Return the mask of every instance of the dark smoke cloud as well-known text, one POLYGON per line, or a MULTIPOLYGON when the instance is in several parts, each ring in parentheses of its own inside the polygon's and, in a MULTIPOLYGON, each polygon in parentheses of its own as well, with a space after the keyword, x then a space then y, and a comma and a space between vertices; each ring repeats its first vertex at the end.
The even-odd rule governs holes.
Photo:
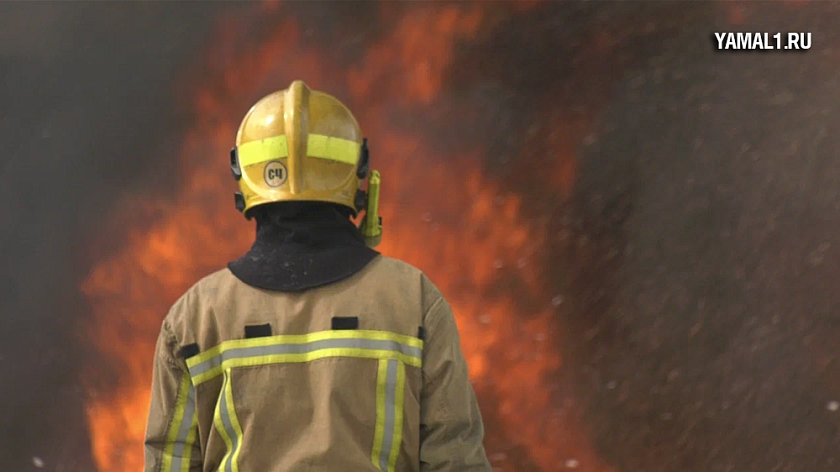
MULTIPOLYGON (((586 406, 580 413, 602 458, 621 472, 837 470, 838 416, 825 407, 840 397, 837 354, 840 350, 836 293, 840 163, 836 160, 839 86, 837 6, 824 2, 803 5, 763 2, 730 5, 694 2, 553 3, 510 19, 480 41, 466 45, 450 73, 449 90, 476 91, 476 84, 486 84, 486 100, 473 104, 488 111, 468 125, 497 152, 486 156, 487 170, 524 197, 532 217, 550 220, 552 244, 547 285, 567 296, 562 320, 564 366, 559 395, 573 397, 586 406), (812 31, 815 43, 810 52, 797 54, 713 53, 711 32, 732 30, 733 10, 747 22, 737 28, 752 31, 812 31), (571 133, 580 152, 580 168, 571 205, 566 205, 555 182, 541 174, 558 158, 547 135, 553 132, 571 133), (599 34, 616 41, 612 46, 595 51, 590 47, 599 34), (574 127, 576 118, 597 117, 591 129, 574 127)), ((470 136, 470 130, 458 129, 449 133, 470 136)))
POLYGON ((579 221, 571 259, 578 267, 570 285, 575 301, 568 316, 567 356, 575 361, 579 396, 590 399, 585 416, 602 454, 621 471, 669 472, 838 470, 838 415, 825 407, 840 398, 838 291, 840 230, 840 162, 836 157, 840 133, 837 5, 825 1, 801 5, 750 2, 742 6, 745 31, 812 31, 813 48, 805 53, 755 53, 721 54, 711 51, 711 32, 731 30, 729 9, 720 8, 716 22, 686 29, 637 69, 629 71, 598 129, 597 139, 585 151, 577 187, 575 214, 579 221))
POLYGON ((0 383, 0 470, 34 470, 33 456, 41 457, 47 470, 92 470, 82 399, 85 394, 78 375, 87 353, 74 329, 86 310, 78 294, 78 284, 86 269, 81 256, 91 232, 121 194, 163 177, 164 164, 173 164, 183 112, 173 100, 174 78, 203 51, 209 29, 224 6, 181 3, 43 3, 3 2, 0 6, 0 203, 0 383))

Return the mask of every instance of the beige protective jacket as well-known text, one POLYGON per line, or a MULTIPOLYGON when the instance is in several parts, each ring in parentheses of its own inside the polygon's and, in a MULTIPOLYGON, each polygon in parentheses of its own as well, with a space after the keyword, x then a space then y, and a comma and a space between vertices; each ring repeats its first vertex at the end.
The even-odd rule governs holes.
POLYGON ((415 471, 488 472, 490 468, 482 443, 484 430, 451 310, 441 293, 420 271, 403 262, 379 255, 357 274, 343 281, 297 293, 265 291, 242 283, 227 269, 214 273, 195 285, 175 303, 162 325, 155 358, 151 402, 145 442, 145 472, 222 471, 226 472, 415 471))

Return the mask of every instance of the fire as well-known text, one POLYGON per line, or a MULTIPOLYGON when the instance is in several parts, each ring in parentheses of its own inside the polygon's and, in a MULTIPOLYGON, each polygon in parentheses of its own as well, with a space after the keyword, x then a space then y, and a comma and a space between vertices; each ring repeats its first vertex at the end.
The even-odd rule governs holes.
POLYGON ((369 101, 373 94, 384 94, 390 97, 403 97, 411 102, 429 105, 440 91, 443 73, 450 64, 454 53, 451 46, 456 39, 472 37, 482 23, 482 11, 474 4, 468 11, 462 11, 459 7, 450 6, 440 9, 422 11, 401 17, 392 37, 401 39, 395 43, 383 42, 369 50, 361 68, 349 70, 350 93, 358 100, 369 101), (391 68, 383 68, 382 64, 389 64, 391 68))
MULTIPOLYGON (((544 471, 561 469, 573 457, 584 471, 609 471, 590 448, 580 427, 561 414, 551 379, 562 365, 551 293, 545 288, 541 255, 545 250, 545 227, 522 216, 522 197, 505 191, 482 172, 481 158, 491 150, 478 148, 454 153, 435 145, 429 135, 394 124, 394 117, 434 107, 440 100, 446 69, 451 66, 455 46, 494 24, 493 3, 438 6, 415 4, 410 8, 384 8, 394 28, 364 52, 362 59, 346 67, 338 66, 328 53, 308 44, 298 24, 287 19, 256 47, 239 47, 247 20, 226 22, 221 46, 211 49, 202 83, 193 96, 196 124, 184 140, 178 167, 183 178, 177 196, 169 200, 140 195, 126 195, 122 211, 149 216, 148 224, 132 229, 120 251, 96 261, 82 287, 94 311, 84 331, 113 369, 117 381, 112 389, 99 389, 88 405, 88 416, 94 456, 100 472, 143 469, 142 441, 149 399, 151 364, 160 323, 172 302, 195 281, 242 254, 252 242, 253 230, 233 209, 231 194, 235 183, 220 184, 227 175, 225 159, 240 118, 256 99, 301 77, 310 87, 330 91, 353 108, 371 145, 373 165, 383 173, 383 214, 386 234, 380 251, 420 267, 445 293, 456 313, 464 350, 480 400, 491 394, 499 403, 483 410, 487 429, 501 432, 508 442, 527 451, 531 462, 544 471)), ((501 470, 525 470, 522 465, 501 459, 506 444, 488 442, 488 453, 501 470)), ((569 187, 574 169, 571 155, 565 155, 554 180, 569 187)), ((271 2, 258 6, 266 11, 282 8, 271 2)), ((89 371, 92 381, 103 378, 101 371, 89 371)))

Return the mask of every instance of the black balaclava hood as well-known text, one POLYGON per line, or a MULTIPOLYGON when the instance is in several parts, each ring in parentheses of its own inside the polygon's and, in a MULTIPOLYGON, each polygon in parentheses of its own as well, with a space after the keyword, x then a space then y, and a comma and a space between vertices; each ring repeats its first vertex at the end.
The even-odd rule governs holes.
POLYGON ((257 222, 257 236, 252 248, 242 257, 228 264, 228 268, 241 281, 256 288, 278 291, 302 291, 339 281, 357 273, 380 253, 367 247, 359 230, 349 218, 350 210, 335 204, 316 202, 283 202, 259 206, 250 211, 257 222))

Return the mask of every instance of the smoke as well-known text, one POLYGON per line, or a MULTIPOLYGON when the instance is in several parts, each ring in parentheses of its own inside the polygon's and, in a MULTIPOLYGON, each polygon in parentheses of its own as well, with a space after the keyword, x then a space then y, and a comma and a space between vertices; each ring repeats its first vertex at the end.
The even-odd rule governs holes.
POLYGON ((833 285, 840 272, 837 265, 840 162, 836 158, 838 140, 838 57, 837 6, 826 2, 801 5, 752 2, 719 6, 715 23, 687 29, 639 68, 626 76, 584 156, 575 196, 578 225, 572 259, 578 270, 569 287, 577 294, 565 350, 576 363, 578 395, 591 399, 584 415, 602 454, 622 471, 836 471, 837 416, 825 407, 840 396, 837 309, 840 299, 833 285), (815 44, 807 53, 714 53, 709 38, 712 32, 737 29, 749 31, 812 31, 815 44))
POLYGON ((39 3, 5 2, 0 6, 0 142, 3 148, 0 175, 0 355, 0 470, 32 470, 34 457, 39 457, 48 470, 92 470, 82 402, 85 393, 79 379, 80 364, 89 360, 75 330, 79 317, 85 316, 85 307, 76 290, 84 270, 83 243, 97 230, 107 231, 110 238, 119 241, 119 228, 103 228, 100 222, 120 195, 165 177, 173 161, 179 130, 184 121, 174 97, 173 78, 199 52, 222 5, 170 4, 39 3))

